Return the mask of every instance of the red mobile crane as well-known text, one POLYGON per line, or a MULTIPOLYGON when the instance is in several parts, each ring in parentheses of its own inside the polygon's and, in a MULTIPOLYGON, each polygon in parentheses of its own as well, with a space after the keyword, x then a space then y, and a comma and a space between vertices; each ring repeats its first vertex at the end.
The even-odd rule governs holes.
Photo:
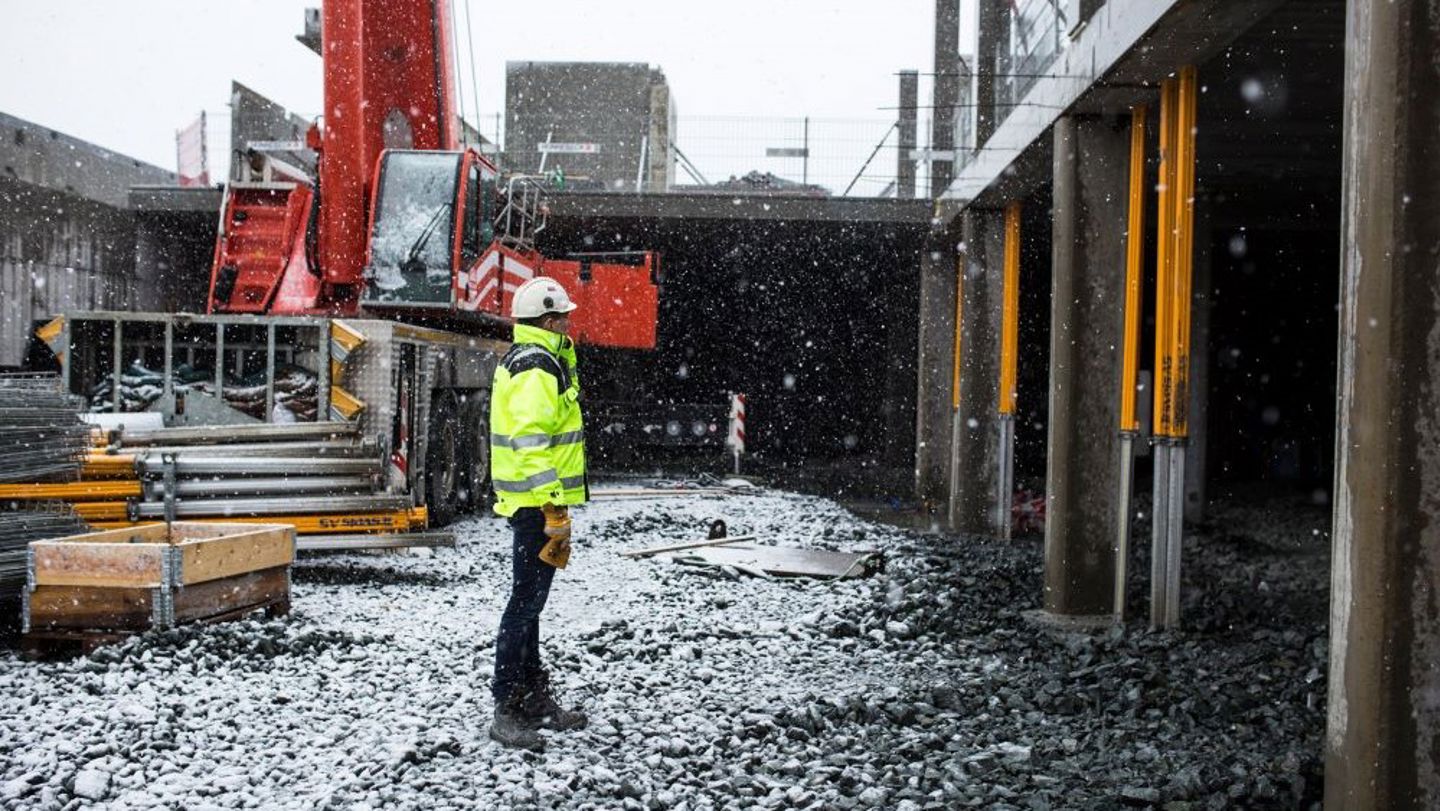
POLYGON ((301 315, 354 315, 361 311, 446 325, 495 323, 508 310, 510 293, 537 273, 562 280, 581 306, 574 320, 577 340, 604 346, 647 349, 654 347, 657 298, 655 257, 641 253, 622 263, 541 257, 532 239, 544 226, 545 211, 540 184, 525 175, 502 179, 495 165, 474 149, 460 147, 457 135, 449 0, 326 0, 323 9, 324 119, 311 127, 308 140, 319 156, 317 183, 282 165, 263 178, 270 159, 256 155, 260 180, 232 182, 227 189, 210 285, 208 312, 301 315))
POLYGON ((125 456, 138 481, 125 502, 88 502, 82 510, 96 526, 114 527, 157 517, 289 520, 303 534, 401 533, 446 524, 458 513, 481 507, 488 493, 488 389, 495 364, 509 346, 506 314, 514 289, 537 273, 560 279, 580 306, 572 323, 577 341, 634 350, 655 347, 659 265, 651 253, 544 258, 534 244, 548 214, 538 178, 503 175, 494 163, 457 139, 450 0, 324 0, 320 36, 325 80, 323 117, 307 131, 307 145, 319 155, 315 177, 264 151, 249 150, 224 193, 205 314, 70 313, 39 331, 56 354, 66 386, 127 427, 107 453, 125 456), (160 412, 164 428, 135 431, 135 411, 160 412))

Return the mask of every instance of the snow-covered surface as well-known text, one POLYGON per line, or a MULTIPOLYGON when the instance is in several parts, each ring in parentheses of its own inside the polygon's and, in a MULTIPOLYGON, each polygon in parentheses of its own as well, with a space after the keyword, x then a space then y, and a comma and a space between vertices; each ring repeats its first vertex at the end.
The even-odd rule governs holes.
MULTIPOLYGON (((462 546, 430 556, 358 554, 305 559, 295 568, 294 613, 286 620, 192 628, 152 635, 68 663, 33 663, 0 653, 0 807, 74 808, 95 801, 113 808, 812 808, 1095 807, 1177 800, 1205 807, 1287 805, 1313 790, 1323 698, 1324 627, 1259 605, 1243 630, 1209 629, 1182 640, 1132 631, 1094 638, 1054 637, 1031 630, 1019 616, 1041 596, 1037 543, 1000 544, 917 535, 859 519, 828 500, 762 490, 754 494, 598 502, 575 512, 577 541, 571 566, 558 575, 542 624, 545 655, 566 700, 590 712, 590 729, 552 736, 543 756, 504 750, 486 738, 494 633, 509 587, 509 531, 500 519, 475 518, 457 527, 462 546), (774 542, 818 548, 887 551, 888 573, 856 582, 767 581, 618 556, 622 549, 697 539, 715 517, 774 542)), ((1246 563, 1219 547, 1205 551, 1236 577, 1265 577, 1266 600, 1287 601, 1294 561, 1246 563)), ((1225 612, 1223 579, 1212 579, 1207 612, 1225 612)))

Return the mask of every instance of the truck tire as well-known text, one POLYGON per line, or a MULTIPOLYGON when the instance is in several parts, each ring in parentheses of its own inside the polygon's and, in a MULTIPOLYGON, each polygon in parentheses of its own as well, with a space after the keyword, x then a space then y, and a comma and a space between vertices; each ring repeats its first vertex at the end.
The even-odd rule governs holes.
POLYGON ((429 525, 435 529, 452 523, 461 510, 461 496, 464 454, 464 431, 458 418, 459 409, 452 394, 447 391, 436 391, 432 395, 429 419, 425 474, 426 484, 426 500, 429 516, 429 525))
POLYGON ((466 497, 466 505, 472 514, 481 514, 491 504, 493 495, 490 482, 490 452, 488 423, 489 415, 489 391, 481 389, 469 392, 463 399, 460 412, 465 431, 464 442, 463 487, 466 497))

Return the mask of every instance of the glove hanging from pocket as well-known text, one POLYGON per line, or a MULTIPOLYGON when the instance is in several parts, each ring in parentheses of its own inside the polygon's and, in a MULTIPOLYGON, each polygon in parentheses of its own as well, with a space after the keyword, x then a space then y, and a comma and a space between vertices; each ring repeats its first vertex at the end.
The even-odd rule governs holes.
POLYGON ((539 553, 539 558, 544 562, 561 570, 567 565, 570 554, 571 522, 567 507, 546 504, 542 509, 545 519, 544 531, 548 539, 546 543, 539 553))

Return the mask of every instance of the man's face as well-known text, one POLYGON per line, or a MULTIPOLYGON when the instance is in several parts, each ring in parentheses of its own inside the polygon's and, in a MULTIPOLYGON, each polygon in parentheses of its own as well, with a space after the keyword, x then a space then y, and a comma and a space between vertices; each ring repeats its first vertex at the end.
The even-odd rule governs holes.
POLYGON ((545 330, 564 335, 568 335, 570 327, 570 313, 548 313, 542 319, 540 326, 545 330))

